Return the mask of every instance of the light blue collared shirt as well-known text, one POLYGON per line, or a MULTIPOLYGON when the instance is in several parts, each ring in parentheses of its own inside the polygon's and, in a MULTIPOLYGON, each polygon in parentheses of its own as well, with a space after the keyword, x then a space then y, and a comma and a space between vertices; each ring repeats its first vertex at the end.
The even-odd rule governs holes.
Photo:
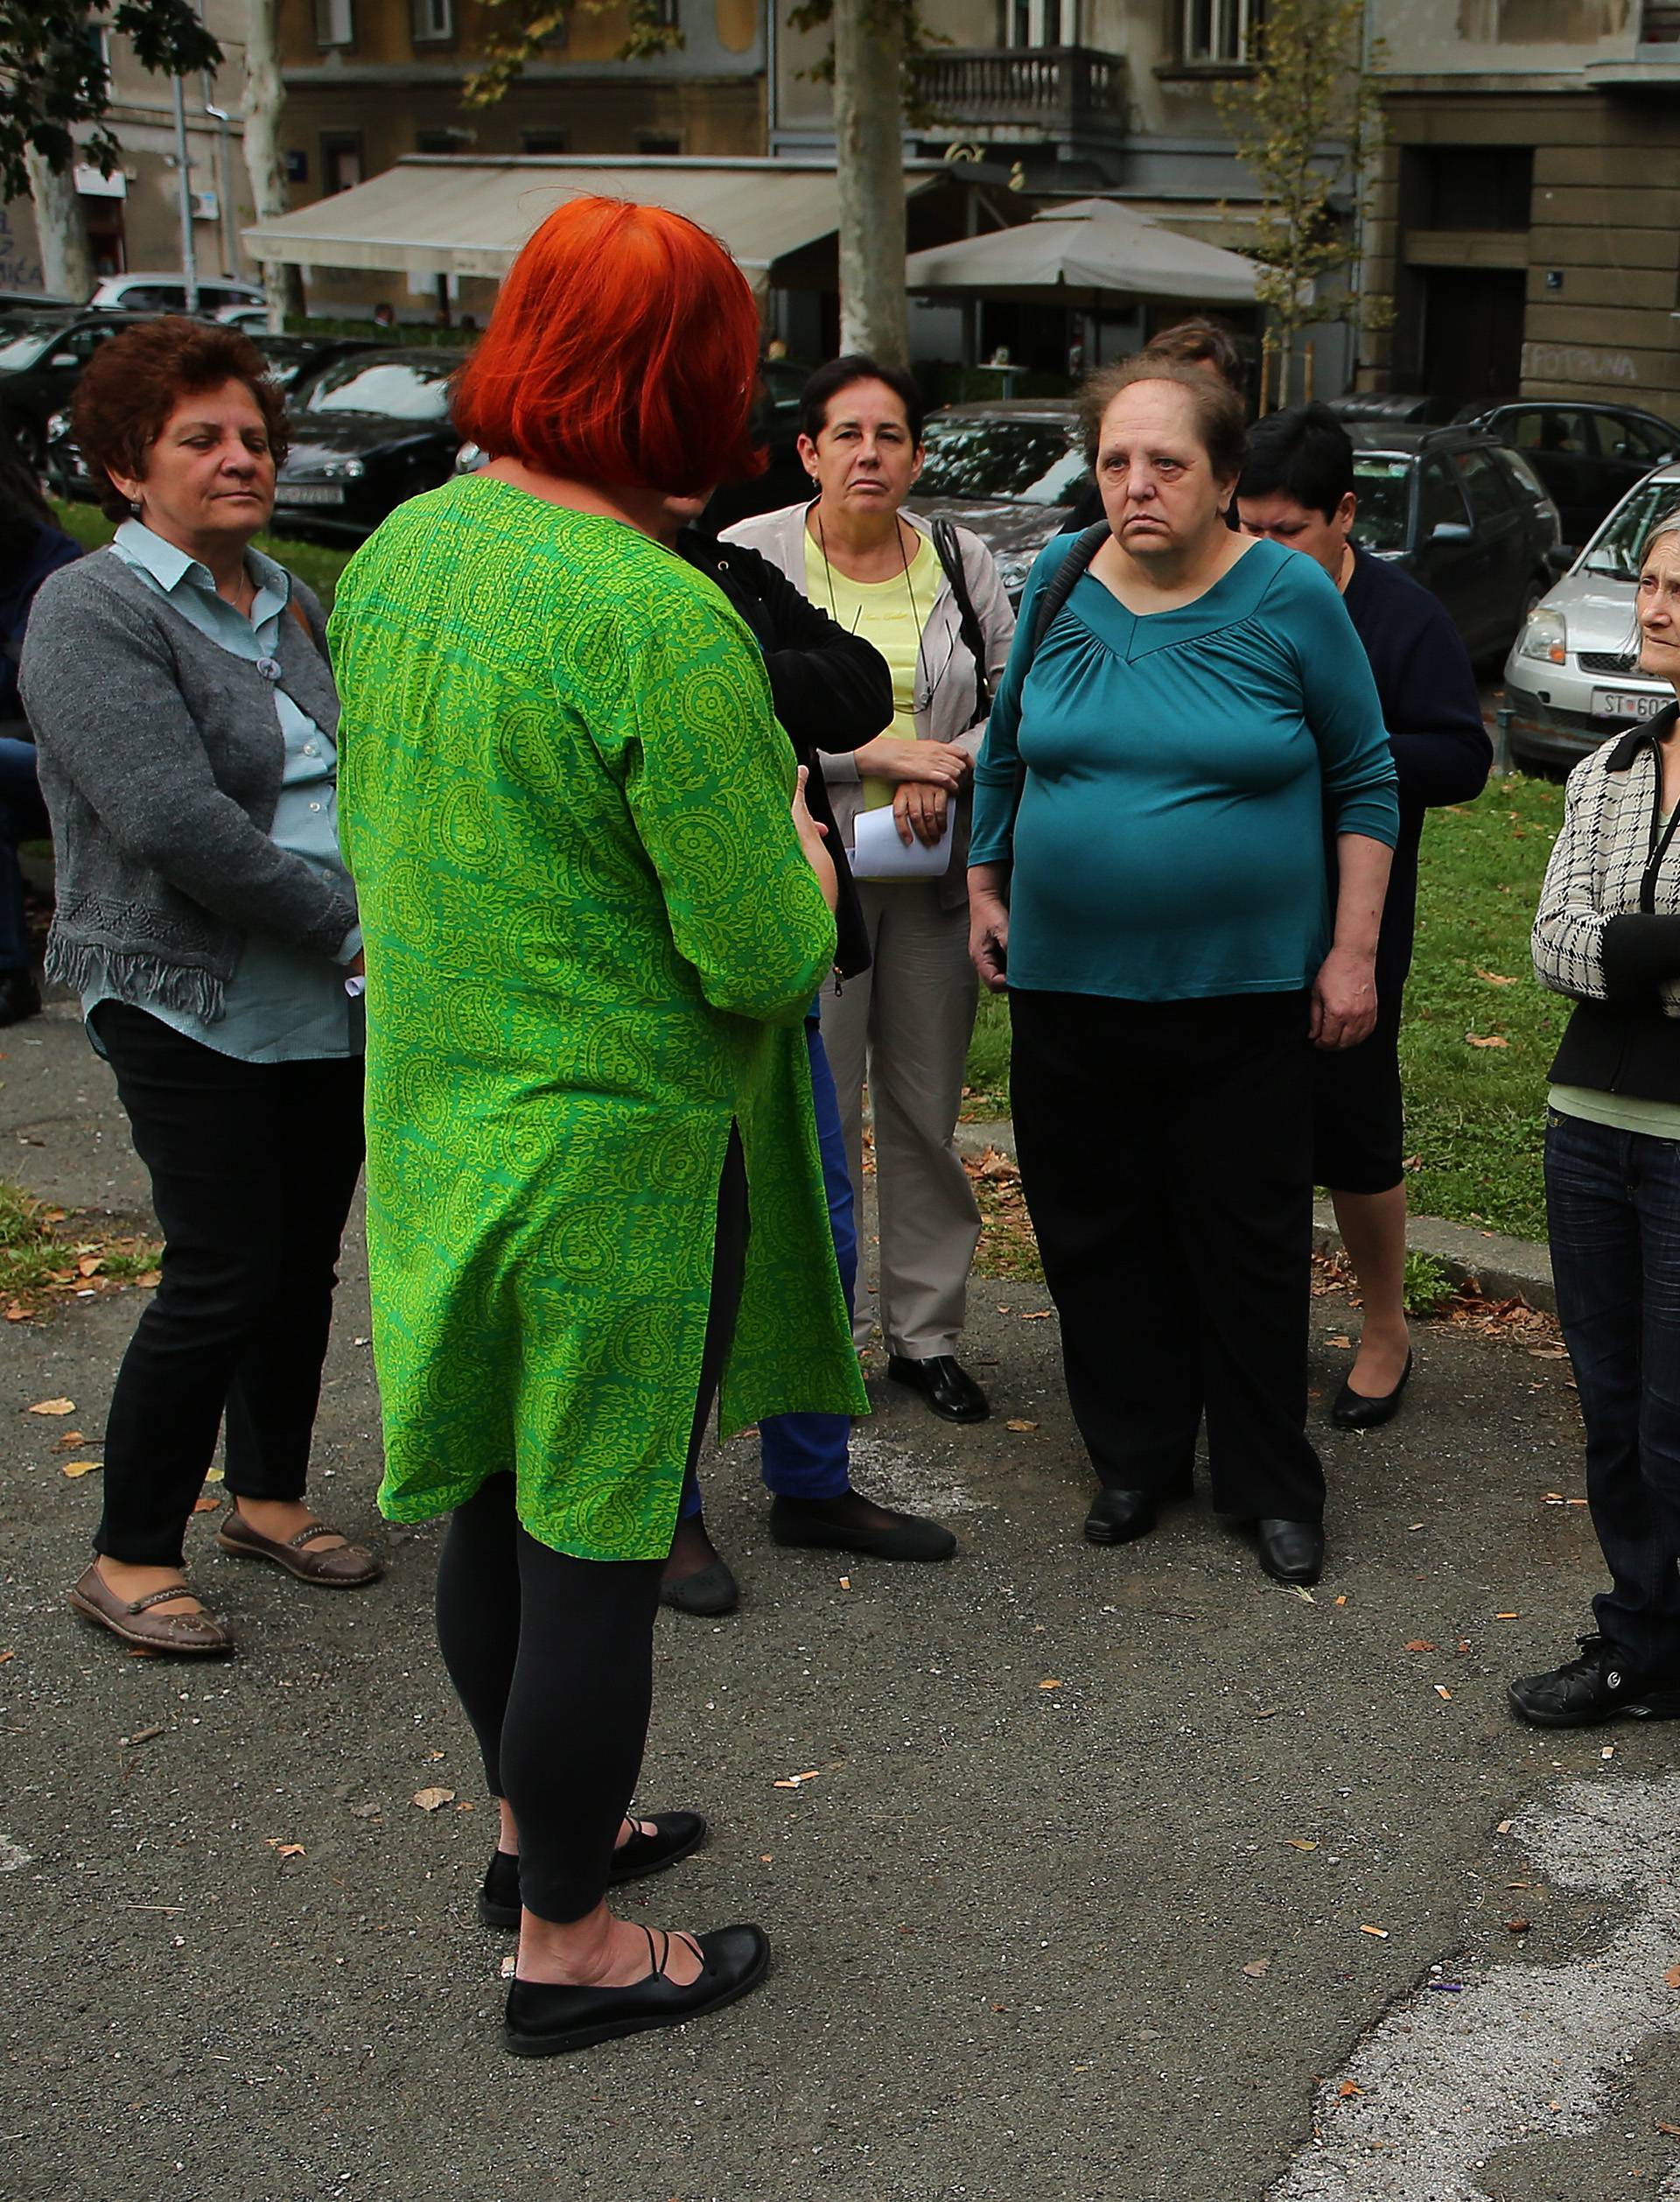
MULTIPOLYGON (((359 927, 347 937, 335 962, 309 950, 250 931, 225 990, 223 1016, 213 1023, 153 1001, 148 1013, 217 1052, 256 1063, 340 1057, 364 1052, 364 1006, 345 995, 343 970, 361 949, 359 927)), ((248 620, 218 593, 208 569, 134 519, 119 527, 111 547, 195 628, 234 656, 263 666, 275 664, 281 621, 289 616, 291 585, 285 569, 252 549, 246 552, 247 569, 258 588, 248 620)), ((285 753, 282 783, 270 833, 276 845, 326 872, 348 878, 338 845, 335 743, 275 681, 271 687, 285 753)), ((90 991, 82 1002, 85 1018, 106 994, 90 991)))

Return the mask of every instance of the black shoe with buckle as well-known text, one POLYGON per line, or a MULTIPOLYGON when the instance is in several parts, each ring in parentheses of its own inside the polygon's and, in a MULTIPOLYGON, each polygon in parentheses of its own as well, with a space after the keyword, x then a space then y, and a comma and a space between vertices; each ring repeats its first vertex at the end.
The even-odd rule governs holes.
POLYGON ((1604 1636, 1593 1635, 1578 1638, 1581 1655, 1555 1669, 1512 1681, 1507 1693, 1515 1712, 1531 1724, 1556 1728, 1596 1725, 1621 1717, 1649 1719, 1680 1719, 1680 1684, 1656 1683, 1634 1672, 1604 1636))
POLYGON ((977 1382, 962 1368, 954 1356, 943 1355, 916 1361, 895 1355, 889 1357, 886 1372, 889 1379, 919 1392, 933 1413, 952 1422, 970 1423, 988 1419, 991 1411, 986 1397, 977 1382))

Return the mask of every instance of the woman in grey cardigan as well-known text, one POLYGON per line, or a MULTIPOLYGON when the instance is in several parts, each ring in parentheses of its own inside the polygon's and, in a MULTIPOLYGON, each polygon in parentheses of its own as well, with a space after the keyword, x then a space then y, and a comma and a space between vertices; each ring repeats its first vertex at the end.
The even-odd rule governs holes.
POLYGON ((228 1513, 217 1541, 317 1586, 349 1587, 375 1579, 378 1562, 320 1521, 304 1494, 341 1236, 361 1160, 360 931, 336 837, 336 701, 319 604, 249 542, 270 515, 285 417, 260 354, 238 333, 171 316, 121 333, 97 352, 78 387, 75 432, 119 527, 113 544, 52 578, 37 597, 20 673, 55 845, 58 894, 46 974, 79 992, 93 1046, 110 1061, 165 1237, 162 1280, 132 1336, 112 1394, 95 1558, 68 1595, 74 1609, 132 1646, 182 1655, 227 1652, 233 1639, 186 1586, 183 1538, 225 1420, 228 1513))

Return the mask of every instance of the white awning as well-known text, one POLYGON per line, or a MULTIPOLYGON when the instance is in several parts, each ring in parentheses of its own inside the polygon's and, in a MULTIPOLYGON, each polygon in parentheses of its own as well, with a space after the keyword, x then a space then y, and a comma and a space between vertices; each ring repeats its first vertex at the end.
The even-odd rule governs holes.
MULTIPOLYGON (((780 258, 833 234, 839 221, 833 166, 780 160, 601 160, 534 157, 498 158, 412 156, 367 182, 243 231, 246 246, 256 260, 403 272, 412 277, 501 277, 535 228, 558 206, 582 195, 603 195, 660 206, 690 218, 720 238, 742 269, 761 286, 780 258)), ((934 174, 906 174, 906 190, 914 193, 937 180, 934 174)))
POLYGON ((1020 298, 1060 298, 1071 304, 1068 293, 1153 296, 1210 304, 1252 303, 1258 268, 1246 257, 1175 232, 1153 219, 1108 200, 1089 198, 1045 210, 1021 226, 914 252, 906 263, 906 285, 914 293, 953 291, 1020 298))

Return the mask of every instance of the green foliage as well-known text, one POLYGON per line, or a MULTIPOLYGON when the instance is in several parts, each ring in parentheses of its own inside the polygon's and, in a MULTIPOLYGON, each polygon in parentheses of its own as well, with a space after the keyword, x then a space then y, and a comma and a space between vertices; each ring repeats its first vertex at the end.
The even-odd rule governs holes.
MULTIPOLYGON (((468 105, 482 107, 496 104, 530 64, 541 59, 547 45, 569 26, 574 14, 606 13, 612 0, 481 0, 490 25, 484 46, 485 64, 466 77, 463 95, 468 105)), ((650 60, 685 43, 680 29, 662 20, 657 0, 627 0, 627 32, 615 58, 621 60, 650 60)))
MULTIPOLYGON (((256 537, 256 547, 281 564, 315 591, 327 610, 331 610, 337 581, 352 554, 349 550, 319 544, 298 539, 263 535, 256 537)), ((116 525, 91 504, 53 501, 55 522, 75 540, 92 550, 110 540, 116 525)))
POLYGON ((1257 67, 1245 81, 1215 88, 1215 102, 1230 128, 1236 151, 1261 184, 1263 198, 1252 251, 1264 268, 1256 285, 1256 301, 1271 311, 1284 341, 1307 321, 1362 318, 1367 326, 1387 325, 1387 302, 1349 300, 1342 313, 1328 313, 1312 302, 1312 286, 1320 278, 1349 268, 1359 255, 1358 223, 1350 228, 1340 212, 1350 199, 1362 213, 1382 121, 1378 90, 1364 50, 1364 0, 1270 0, 1256 37, 1257 67))
POLYGON ((1417 1250, 1409 1250, 1405 1257, 1402 1291, 1403 1308, 1408 1315, 1424 1319, 1437 1313, 1452 1296, 1455 1287, 1439 1262, 1434 1257, 1417 1250))
POLYGON ((24 197, 30 189, 24 153, 32 148, 57 172, 79 158, 110 174, 119 158, 118 142, 103 123, 109 102, 108 74, 94 30, 106 30, 129 39, 143 67, 158 74, 184 74, 219 66, 222 52, 188 0, 0 0, 0 198, 24 197))

